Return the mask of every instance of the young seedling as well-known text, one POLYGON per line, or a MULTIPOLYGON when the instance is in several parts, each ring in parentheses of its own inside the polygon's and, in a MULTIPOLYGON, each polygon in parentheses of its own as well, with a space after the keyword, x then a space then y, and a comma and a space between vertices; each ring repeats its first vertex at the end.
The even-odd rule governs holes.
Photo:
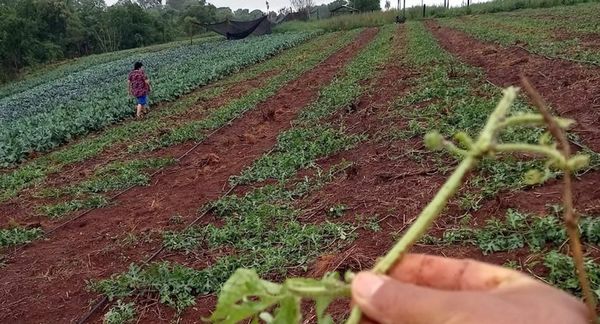
MULTIPOLYGON (((532 153, 547 158, 546 171, 532 170, 525 175, 529 182, 536 183, 543 182, 550 169, 562 170, 565 183, 563 201, 565 212, 565 219, 580 283, 590 311, 590 319, 595 321, 595 301, 585 274, 577 221, 573 211, 570 174, 587 166, 590 158, 582 154, 571 156, 564 132, 574 121, 550 116, 538 95, 528 83, 524 82, 525 87, 540 110, 540 114, 509 114, 511 106, 517 95, 517 89, 513 87, 505 89, 503 97, 488 119, 486 124, 477 138, 473 139, 465 133, 458 133, 453 137, 460 145, 456 145, 436 132, 426 134, 425 141, 427 147, 434 150, 448 150, 462 161, 433 199, 425 208, 406 232, 392 248, 371 270, 376 273, 384 274, 405 255, 412 245, 421 239, 444 209, 450 199, 460 188, 466 175, 485 157, 492 157, 500 153, 532 153), (499 138, 503 130, 517 126, 542 126, 546 124, 550 132, 559 142, 560 148, 544 135, 539 144, 517 143, 502 143, 499 138)), ((255 271, 247 269, 238 269, 222 288, 215 311, 209 320, 216 323, 236 323, 246 319, 262 320, 268 323, 297 323, 301 321, 301 300, 310 299, 315 302, 318 323, 333 323, 332 318, 326 314, 327 307, 334 299, 350 297, 350 285, 353 275, 347 272, 344 281, 336 274, 327 274, 320 280, 301 278, 287 279, 282 285, 260 279, 255 271)), ((353 324, 359 323, 362 315, 359 309, 354 307, 346 323, 353 324)))

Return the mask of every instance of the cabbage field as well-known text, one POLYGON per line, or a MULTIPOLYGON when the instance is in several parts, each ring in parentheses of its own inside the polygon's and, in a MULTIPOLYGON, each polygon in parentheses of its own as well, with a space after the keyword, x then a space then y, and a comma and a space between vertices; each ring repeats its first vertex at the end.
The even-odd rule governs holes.
MULTIPOLYGON (((57 75, 37 85, 30 80, 31 87, 24 87, 19 91, 0 98, 0 165, 6 166, 20 161, 32 152, 43 152, 62 144, 78 136, 104 127, 131 116, 133 103, 132 98, 128 97, 126 83, 127 74, 135 61, 142 61, 146 67, 153 86, 153 91, 150 96, 151 103, 171 100, 191 90, 234 72, 245 66, 258 62, 283 50, 291 47, 311 37, 310 33, 288 33, 233 42, 213 41, 196 45, 171 48, 156 52, 138 54, 97 65, 72 73, 67 69, 63 75, 57 75)), ((42 75, 37 78, 46 78, 42 75)))

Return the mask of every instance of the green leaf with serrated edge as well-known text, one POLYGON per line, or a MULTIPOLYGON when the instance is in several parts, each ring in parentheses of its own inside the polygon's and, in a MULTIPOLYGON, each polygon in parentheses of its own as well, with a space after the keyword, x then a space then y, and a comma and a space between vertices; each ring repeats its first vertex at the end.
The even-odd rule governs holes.
POLYGON ((277 303, 280 299, 281 287, 280 285, 268 282, 260 279, 254 270, 238 269, 228 281, 224 285, 221 292, 215 312, 211 316, 210 321, 218 323, 236 323, 255 315, 277 303))
POLYGON ((292 296, 287 296, 281 300, 280 305, 276 311, 272 324, 278 324, 299 323, 301 319, 300 307, 301 298, 292 296))

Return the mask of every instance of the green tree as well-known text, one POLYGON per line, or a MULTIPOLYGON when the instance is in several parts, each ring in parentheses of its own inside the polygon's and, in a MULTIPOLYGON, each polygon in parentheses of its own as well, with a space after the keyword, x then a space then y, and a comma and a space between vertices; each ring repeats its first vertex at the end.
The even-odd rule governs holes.
POLYGON ((252 20, 257 19, 265 15, 261 10, 254 10, 250 12, 248 9, 237 9, 234 13, 234 19, 242 21, 248 21, 252 20))
POLYGON ((141 6, 142 8, 147 9, 156 9, 162 7, 162 5, 161 0, 136 0, 137 4, 141 6))
POLYGON ((234 16, 233 11, 228 7, 221 7, 216 9, 216 21, 220 21, 219 22, 234 18, 234 16))
POLYGON ((186 16, 183 20, 184 28, 186 33, 190 39, 190 44, 193 44, 193 36, 199 31, 200 27, 200 22, 195 18, 190 16, 186 16))
POLYGON ((377 11, 381 10, 380 4, 379 0, 352 0, 351 2, 351 6, 358 10, 362 12, 373 11, 377 11))
MULTIPOLYGON (((112 51, 170 41, 179 36, 191 33, 188 22, 192 19, 200 24, 215 22, 218 13, 220 18, 233 17, 233 12, 228 8, 221 8, 217 14, 217 8, 203 0, 167 0, 167 6, 162 6, 161 0, 119 0, 115 5, 107 7, 105 0, 0 0, 0 82, 17 75, 20 70, 26 66, 95 53, 112 51), (186 22, 185 17, 192 17, 186 22)), ((263 15, 260 11, 246 12, 250 16, 263 15)), ((200 28, 196 27, 192 32, 197 33, 200 28)))
POLYGON ((36 60, 32 52, 32 48, 37 45, 36 39, 37 29, 34 22, 17 16, 16 12, 6 9, 0 12, 0 50, 1 66, 2 72, 0 78, 2 81, 6 81, 6 78, 11 77, 17 74, 20 68, 27 64, 35 63, 36 60))
POLYGON ((337 0, 327 4, 327 6, 330 11, 344 5, 348 5, 348 1, 344 0, 337 0))
POLYGON ((216 19, 217 9, 213 4, 207 4, 206 0, 196 0, 194 1, 188 2, 183 14, 183 17, 193 17, 200 24, 206 24, 215 22, 216 19))
POLYGON ((186 5, 187 0, 167 0, 165 5, 173 9, 180 11, 184 9, 186 5))
POLYGON ((107 8, 106 4, 104 0, 76 0, 74 3, 74 9, 77 16, 82 27, 82 34, 83 38, 79 44, 79 55, 85 55, 100 51, 100 46, 97 39, 97 34, 102 22, 103 16, 107 8))
POLYGON ((129 3, 119 5, 115 5, 108 8, 106 12, 106 18, 103 22, 103 30, 107 33, 114 34, 116 29, 116 35, 114 35, 119 49, 125 49, 148 45, 159 42, 162 36, 160 32, 156 27, 154 17, 137 4, 129 3))

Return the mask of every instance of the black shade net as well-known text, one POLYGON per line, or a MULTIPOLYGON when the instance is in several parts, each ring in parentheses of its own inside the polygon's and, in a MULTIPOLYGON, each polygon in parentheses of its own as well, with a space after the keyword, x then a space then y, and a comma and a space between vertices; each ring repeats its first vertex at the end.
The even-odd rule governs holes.
POLYGON ((229 20, 224 22, 207 25, 205 25, 206 28, 224 36, 228 39, 242 39, 251 35, 256 36, 271 34, 272 23, 269 21, 268 16, 265 16, 256 20, 248 21, 235 21, 229 20))

